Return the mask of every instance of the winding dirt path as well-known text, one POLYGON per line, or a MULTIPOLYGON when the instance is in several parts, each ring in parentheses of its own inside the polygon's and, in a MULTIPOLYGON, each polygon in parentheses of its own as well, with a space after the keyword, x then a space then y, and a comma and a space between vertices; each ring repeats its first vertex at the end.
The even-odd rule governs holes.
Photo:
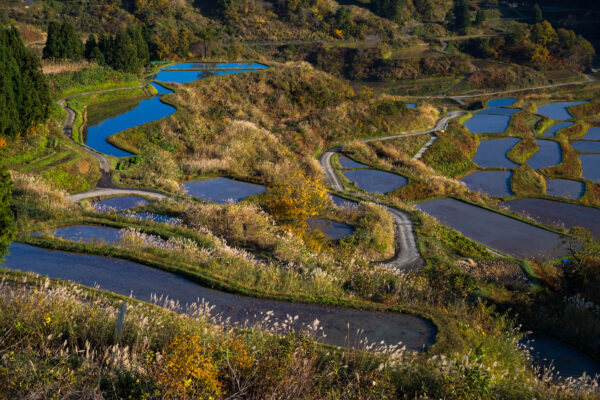
MULTIPOLYGON (((394 257, 379 264, 380 267, 404 271, 408 271, 420 268, 425 265, 417 247, 412 221, 407 213, 392 207, 384 205, 385 210, 393 217, 395 224, 396 253, 394 257)), ((320 164, 331 187, 335 190, 341 192, 345 192, 343 184, 336 172, 333 168, 331 162, 331 157, 335 154, 340 152, 342 148, 340 145, 324 152, 319 159, 320 164)), ((461 116, 463 112, 453 111, 449 115, 438 120, 435 127, 431 129, 423 131, 406 133, 362 140, 361 142, 365 143, 388 140, 401 137, 431 134, 446 129, 448 124, 451 119, 461 116)), ((368 195, 353 192, 352 195, 368 201, 379 203, 377 199, 368 195)))

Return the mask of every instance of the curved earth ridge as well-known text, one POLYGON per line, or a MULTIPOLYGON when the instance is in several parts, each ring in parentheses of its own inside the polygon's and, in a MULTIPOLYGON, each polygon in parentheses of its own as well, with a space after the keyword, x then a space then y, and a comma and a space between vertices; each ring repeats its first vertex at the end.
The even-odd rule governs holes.
MULTIPOLYGON (((398 270, 407 271, 421 268, 424 264, 423 260, 417 246, 412 221, 407 213, 392 207, 384 206, 385 210, 394 218, 395 228, 396 252, 394 257, 379 264, 380 267, 398 270)), ((320 164, 331 187, 335 190, 341 192, 345 192, 342 182, 333 168, 331 164, 331 157, 335 154, 341 152, 342 146, 337 146, 323 153, 319 159, 320 164)), ((429 130, 399 134, 361 140, 364 143, 387 140, 403 137, 430 134, 446 129, 450 120, 464 114, 459 111, 452 111, 445 117, 438 120, 435 127, 429 130)), ((374 197, 362 194, 352 193, 353 195, 378 204, 378 200, 374 197)), ((430 140, 424 147, 432 144, 434 142, 430 140)))

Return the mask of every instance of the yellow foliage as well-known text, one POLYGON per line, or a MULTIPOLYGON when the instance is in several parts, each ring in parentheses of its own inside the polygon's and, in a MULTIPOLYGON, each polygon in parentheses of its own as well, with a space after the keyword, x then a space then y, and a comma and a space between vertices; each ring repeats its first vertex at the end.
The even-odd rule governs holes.
POLYGON ((307 176, 303 171, 296 171, 293 175, 280 184, 274 186, 269 192, 268 207, 270 211, 277 219, 290 224, 293 230, 306 230, 308 219, 317 215, 325 208, 328 203, 328 192, 320 177, 316 176, 312 177, 307 176))
POLYGON ((6 147, 7 145, 7 143, 4 137, 0 137, 0 149, 2 149, 6 147))
POLYGON ((334 29, 334 34, 337 38, 341 39, 345 36, 343 36, 343 31, 339 29, 334 29))
POLYGON ((154 374, 159 388, 164 398, 191 399, 208 399, 222 396, 222 384, 219 379, 219 370, 212 357, 213 350, 212 346, 205 345, 201 336, 197 334, 182 333, 174 338, 164 351, 164 357, 159 362, 154 374))

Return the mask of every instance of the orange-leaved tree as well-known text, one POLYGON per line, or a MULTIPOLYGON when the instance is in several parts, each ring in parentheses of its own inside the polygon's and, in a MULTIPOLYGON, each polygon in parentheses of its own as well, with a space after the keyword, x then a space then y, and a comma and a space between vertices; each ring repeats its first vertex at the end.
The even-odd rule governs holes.
POLYGON ((327 190, 322 180, 319 176, 308 176, 305 172, 298 170, 286 179, 273 187, 269 191, 267 205, 271 214, 285 225, 293 230, 302 232, 306 230, 308 219, 317 215, 322 212, 329 202, 327 190))

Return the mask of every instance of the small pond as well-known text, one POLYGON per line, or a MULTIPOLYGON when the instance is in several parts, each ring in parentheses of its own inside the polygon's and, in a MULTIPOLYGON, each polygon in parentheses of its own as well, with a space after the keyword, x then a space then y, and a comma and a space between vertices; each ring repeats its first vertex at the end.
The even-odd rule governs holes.
POLYGON ((295 330, 311 324, 316 318, 320 321, 319 325, 327 336, 321 340, 326 343, 339 346, 349 345, 354 347, 364 337, 375 343, 382 341, 387 344, 395 344, 402 342, 408 350, 423 351, 434 343, 437 331, 434 325, 429 320, 411 315, 389 312, 388 313, 296 303, 282 302, 263 299, 245 297, 213 290, 200 286, 182 277, 132 262, 113 258, 46 250, 25 244, 13 243, 10 248, 10 254, 6 259, 5 268, 33 272, 54 278, 73 281, 91 287, 97 286, 101 289, 136 298, 145 301, 151 301, 151 295, 167 297, 183 306, 203 300, 215 307, 211 315, 221 315, 223 320, 230 319, 229 324, 237 326, 250 325, 263 319, 267 312, 273 312, 270 322, 282 324, 290 316, 299 316, 292 325, 295 330), (357 337, 357 330, 364 331, 361 336, 357 337))
POLYGON ((323 233, 327 237, 332 240, 336 240, 351 236, 355 232, 354 228, 346 224, 340 223, 326 219, 320 218, 310 218, 308 221, 308 225, 310 229, 317 230, 323 233))
POLYGON ((588 140, 600 140, 600 127, 593 127, 589 129, 587 133, 583 139, 588 140))
POLYGON ((417 107, 417 104, 413 103, 405 103, 406 107, 413 109, 417 107))
POLYGON ((581 226, 587 229, 596 235, 600 235, 600 209, 596 208, 544 199, 516 199, 503 203, 509 207, 512 211, 527 215, 544 224, 552 226, 564 226, 568 228, 575 226, 581 226))
POLYGON ((150 221, 172 225, 176 226, 181 225, 182 221, 178 218, 149 212, 128 212, 121 214, 125 217, 141 221, 150 221))
POLYGON ((589 155, 579 155, 582 167, 582 176, 585 178, 595 182, 600 182, 600 155, 593 154, 589 155))
POLYGON ((510 186, 510 182, 512 175, 512 171, 478 171, 470 174, 462 179, 470 191, 478 191, 486 194, 491 197, 504 197, 513 195, 510 186))
POLYGON ((536 170, 560 164, 562 160, 562 151, 559 143, 547 140, 536 140, 539 147, 538 151, 531 156, 527 162, 530 167, 536 170))
POLYGON ((182 63, 169 66, 163 68, 160 70, 164 70, 197 69, 211 70, 220 69, 240 69, 244 70, 251 69, 269 69, 266 65, 254 62, 255 63, 182 63))
POLYGON ((518 99, 516 98, 501 98, 497 99, 494 99, 487 102, 487 107, 509 107, 513 105, 518 99))
POLYGON ((485 133, 500 133, 505 131, 508 127, 510 122, 510 116, 495 115, 481 114, 477 114, 472 117, 464 124, 467 129, 472 133, 480 134, 485 133))
POLYGON ((566 343, 544 335, 537 335, 529 338, 525 343, 532 348, 530 351, 533 361, 545 369, 554 366, 554 372, 560 378, 579 378, 585 373, 589 376, 593 377, 600 374, 600 363, 599 363, 577 348, 566 343))
POLYGON ((565 128, 569 127, 573 125, 573 122, 561 122, 563 123, 558 123, 553 125, 550 127, 545 131, 544 130, 543 136, 548 137, 555 137, 558 131, 565 128))
POLYGON ((183 187, 188 194, 202 200, 221 204, 234 203, 251 196, 266 192, 266 187, 259 185, 245 182, 237 181, 227 178, 219 177, 215 178, 200 179, 184 183, 183 187))
POLYGON ((505 139, 498 139, 481 141, 473 160, 479 166, 487 168, 507 168, 511 169, 519 166, 510 160, 505 154, 521 140, 517 138, 507 138, 505 139))
POLYGON ((135 207, 149 204, 149 201, 147 199, 137 196, 123 196, 119 197, 114 197, 105 199, 91 203, 94 209, 99 212, 118 211, 122 211, 130 209, 135 207))
POLYGON ((563 102, 553 103, 546 105, 538 107, 537 113, 548 117, 554 120, 561 121, 565 121, 571 119, 572 115, 568 112, 567 108, 573 106, 588 103, 585 101, 578 101, 576 102, 563 102))
POLYGON ((371 193, 387 193, 402 187, 408 183, 408 179, 406 177, 396 174, 388 172, 376 170, 356 170, 354 171, 347 171, 343 173, 346 178, 352 182, 355 182, 356 186, 361 189, 371 193))
POLYGON ((339 208, 358 208, 359 204, 358 203, 344 198, 339 196, 330 194, 330 197, 334 205, 339 208))
POLYGON ((528 258, 533 257, 556 258, 566 254, 566 250, 561 246, 561 236, 555 233, 477 206, 451 198, 444 198, 419 203, 416 207, 471 239, 512 256, 528 258))
POLYGON ((176 111, 175 107, 161 102, 160 96, 156 96, 150 99, 142 100, 137 107, 116 117, 105 120, 98 124, 87 128, 85 144, 89 147, 101 153, 117 157, 127 157, 133 155, 116 147, 107 142, 106 139, 115 134, 131 128, 164 118, 172 114, 176 111))
POLYGON ((550 196, 561 197, 572 199, 579 199, 584 195, 586 188, 585 184, 582 182, 572 180, 564 179, 554 179, 546 181, 546 194, 550 196))
POLYGON ((91 244, 98 243, 113 244, 118 243, 121 237, 120 229, 102 226, 88 225, 76 225, 72 226, 63 227, 55 229, 53 236, 67 241, 78 242, 91 244))
POLYGON ((369 168, 369 166, 358 162, 353 160, 346 156, 339 154, 338 157, 339 162, 342 168, 345 169, 368 168, 369 168))
POLYGON ((521 111, 521 109, 515 108, 487 108, 476 112, 478 113, 476 114, 484 114, 499 115, 510 116, 520 111, 521 111))
POLYGON ((571 147, 576 150, 583 152, 590 153, 600 153, 600 141, 594 141, 582 140, 572 143, 571 142, 571 147))

